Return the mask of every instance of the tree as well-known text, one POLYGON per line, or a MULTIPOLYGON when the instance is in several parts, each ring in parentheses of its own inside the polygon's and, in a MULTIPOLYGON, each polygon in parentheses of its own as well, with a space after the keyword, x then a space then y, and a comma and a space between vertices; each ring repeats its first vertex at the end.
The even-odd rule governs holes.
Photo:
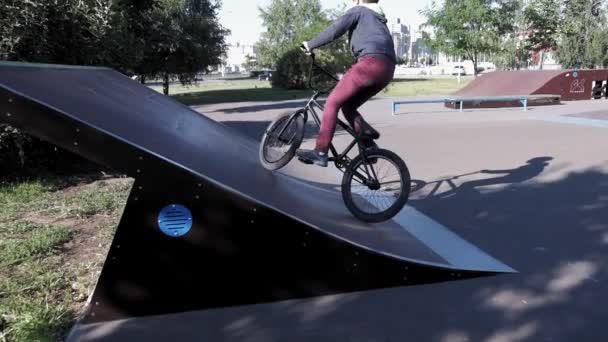
MULTIPOLYGON (((336 19, 345 13, 346 8, 344 4, 337 8, 324 12, 321 6, 320 0, 272 0, 268 7, 259 9, 266 29, 257 45, 258 51, 258 61, 261 66, 273 68, 285 53, 296 48, 303 42, 311 39, 328 26, 336 19)), ((346 36, 323 48, 338 63, 346 65, 352 61, 346 36)))
POLYGON ((605 29, 600 31, 595 32, 592 34, 589 46, 587 50, 587 54, 590 61, 597 67, 604 68, 608 67, 608 30, 605 29))
POLYGON ((605 25, 601 24, 605 22, 605 16, 600 14, 599 8, 596 1, 582 0, 568 0, 564 2, 561 23, 561 31, 559 37, 559 47, 557 53, 557 58, 564 68, 594 68, 598 61, 593 56, 593 49, 597 49, 601 45, 600 41, 603 37, 599 32, 606 30, 605 25), (595 44, 595 48, 593 42, 594 38, 599 40, 595 44))
POLYGON ((483 55, 491 55, 500 51, 501 41, 505 34, 513 31, 514 23, 514 15, 519 6, 519 2, 515 0, 505 0, 501 1, 489 0, 445 0, 441 7, 433 3, 432 7, 421 12, 426 16, 426 21, 423 27, 431 27, 434 32, 434 37, 428 36, 427 44, 434 49, 455 56, 462 56, 473 61, 475 75, 477 74, 479 58, 483 55))
POLYGON ((540 55, 540 69, 543 69, 544 59, 544 52, 557 49, 557 41, 559 34, 559 28, 561 20, 560 15, 560 3, 555 0, 534 0, 525 8, 524 15, 528 35, 525 46, 527 50, 540 55))
MULTIPOLYGON (((261 15, 266 29, 256 46, 258 51, 258 62, 260 66, 278 69, 273 75, 273 86, 278 86, 292 88, 303 88, 307 85, 302 80, 308 76, 308 58, 297 48, 302 42, 310 40, 332 23, 331 21, 344 14, 346 7, 344 6, 326 12, 322 11, 320 0, 272 0, 267 8, 260 8, 261 15), (291 63, 301 63, 300 67, 290 66, 291 63)), ((353 62, 346 37, 342 38, 316 51, 317 61, 333 72, 337 73, 344 70, 346 66, 353 62)))
POLYGON ((77 1, 73 0, 49 1, 0 1, 0 57, 5 60, 63 64, 78 64, 95 65, 103 62, 103 50, 100 44, 107 29, 110 15, 110 0, 89 0, 77 1))
POLYGON ((326 24, 327 21, 322 12, 320 0, 271 0, 268 7, 259 9, 263 24, 266 29, 257 45, 259 62, 262 66, 272 68, 282 56, 287 52, 300 44, 305 32, 310 32, 312 27, 318 27, 326 24))
POLYGON ((225 38, 228 33, 219 23, 217 19, 217 13, 220 3, 207 0, 159 0, 159 6, 154 8, 150 15, 152 24, 147 33, 147 41, 141 61, 136 67, 144 75, 148 77, 161 77, 163 81, 163 93, 168 96, 170 81, 177 79, 183 84, 191 84, 195 79, 198 73, 207 71, 207 67, 219 64, 227 48, 225 38))
POLYGON ((248 54, 245 57, 245 62, 243 63, 243 67, 248 70, 251 71, 257 69, 258 65, 257 61, 255 57, 248 54))
POLYGON ((153 74, 156 67, 145 63, 145 58, 154 52, 154 41, 151 34, 156 24, 152 16, 153 11, 159 8, 162 4, 157 0, 115 0, 112 5, 112 14, 110 24, 110 28, 107 32, 104 39, 105 59, 106 64, 128 75, 141 75, 141 83, 145 83, 146 76, 153 74))

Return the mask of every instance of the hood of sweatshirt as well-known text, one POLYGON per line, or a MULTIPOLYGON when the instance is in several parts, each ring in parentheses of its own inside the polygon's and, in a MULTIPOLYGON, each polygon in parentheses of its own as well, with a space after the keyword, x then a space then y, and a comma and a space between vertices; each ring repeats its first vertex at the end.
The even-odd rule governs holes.
POLYGON ((376 13, 386 20, 386 16, 381 6, 377 3, 362 3, 364 4, 360 4, 359 6, 368 8, 376 13))

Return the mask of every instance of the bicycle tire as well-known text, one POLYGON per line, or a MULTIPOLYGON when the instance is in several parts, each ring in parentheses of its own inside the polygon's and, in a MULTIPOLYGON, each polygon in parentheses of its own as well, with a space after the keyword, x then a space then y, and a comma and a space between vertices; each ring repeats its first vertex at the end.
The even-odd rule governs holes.
POLYGON ((351 161, 344 174, 341 187, 342 196, 345 204, 349 211, 357 218, 365 222, 372 223, 377 223, 389 220, 399 213, 408 201, 411 190, 411 178, 409 170, 403 160, 396 154, 391 151, 383 149, 375 149, 366 153, 367 159, 386 159, 393 163, 399 171, 399 178, 401 182, 401 192, 395 203, 388 208, 377 213, 371 213, 363 211, 355 204, 351 187, 356 171, 365 161, 364 157, 361 154, 351 161))
POLYGON ((268 170, 277 170, 283 167, 291 161, 295 155, 296 150, 300 147, 304 137, 305 126, 304 113, 302 109, 295 112, 285 112, 281 114, 271 122, 265 131, 260 144, 259 151, 259 159, 264 168, 268 170), (274 137, 271 134, 274 130, 282 128, 281 123, 282 123, 296 113, 296 117, 290 123, 290 125, 296 124, 295 132, 295 136, 290 139, 291 143, 286 151, 277 160, 268 160, 267 153, 268 146, 274 137))

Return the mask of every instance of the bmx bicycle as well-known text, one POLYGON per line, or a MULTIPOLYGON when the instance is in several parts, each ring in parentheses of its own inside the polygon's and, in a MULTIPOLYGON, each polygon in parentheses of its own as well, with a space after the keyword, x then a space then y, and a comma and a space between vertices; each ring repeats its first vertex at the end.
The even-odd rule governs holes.
MULTIPOLYGON (((337 124, 354 138, 342 153, 338 153, 332 142, 330 146, 331 156, 327 159, 334 164, 343 174, 341 185, 342 198, 349 211, 357 218, 365 222, 376 223, 388 220, 395 216, 405 205, 409 199, 411 178, 409 171, 404 161, 397 155, 391 151, 379 148, 366 148, 362 144, 362 140, 378 138, 356 133, 347 123, 339 119, 337 124), (348 153, 359 150, 357 154, 351 158, 348 153)), ((304 107, 293 111, 282 113, 271 122, 263 135, 259 149, 259 158, 262 165, 269 170, 278 170, 290 162, 303 141, 307 122, 310 115, 319 128, 321 124, 315 108, 323 112, 323 108, 317 100, 320 96, 330 91, 314 88, 312 79, 314 69, 320 70, 337 82, 338 78, 316 63, 314 54, 310 54, 311 63, 307 86, 313 90, 312 96, 304 107)))

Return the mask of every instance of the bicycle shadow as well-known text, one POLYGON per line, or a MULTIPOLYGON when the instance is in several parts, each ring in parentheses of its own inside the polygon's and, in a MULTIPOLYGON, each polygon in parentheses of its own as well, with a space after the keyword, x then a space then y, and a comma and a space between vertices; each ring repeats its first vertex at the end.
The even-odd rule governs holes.
POLYGON ((412 180, 411 194, 426 190, 429 192, 420 199, 428 199, 433 198, 440 199, 449 197, 457 194, 464 195, 480 195, 481 191, 478 188, 490 186, 521 183, 532 179, 542 174, 549 164, 554 158, 545 156, 530 159, 523 165, 517 168, 501 170, 491 170, 485 169, 470 173, 455 176, 430 182, 426 182, 421 180, 412 180), (466 176, 475 175, 475 174, 502 175, 504 176, 472 180, 464 182, 457 186, 455 180, 466 176), (450 188, 447 191, 439 192, 444 184, 450 188), (432 185, 432 189, 426 189, 432 185))

